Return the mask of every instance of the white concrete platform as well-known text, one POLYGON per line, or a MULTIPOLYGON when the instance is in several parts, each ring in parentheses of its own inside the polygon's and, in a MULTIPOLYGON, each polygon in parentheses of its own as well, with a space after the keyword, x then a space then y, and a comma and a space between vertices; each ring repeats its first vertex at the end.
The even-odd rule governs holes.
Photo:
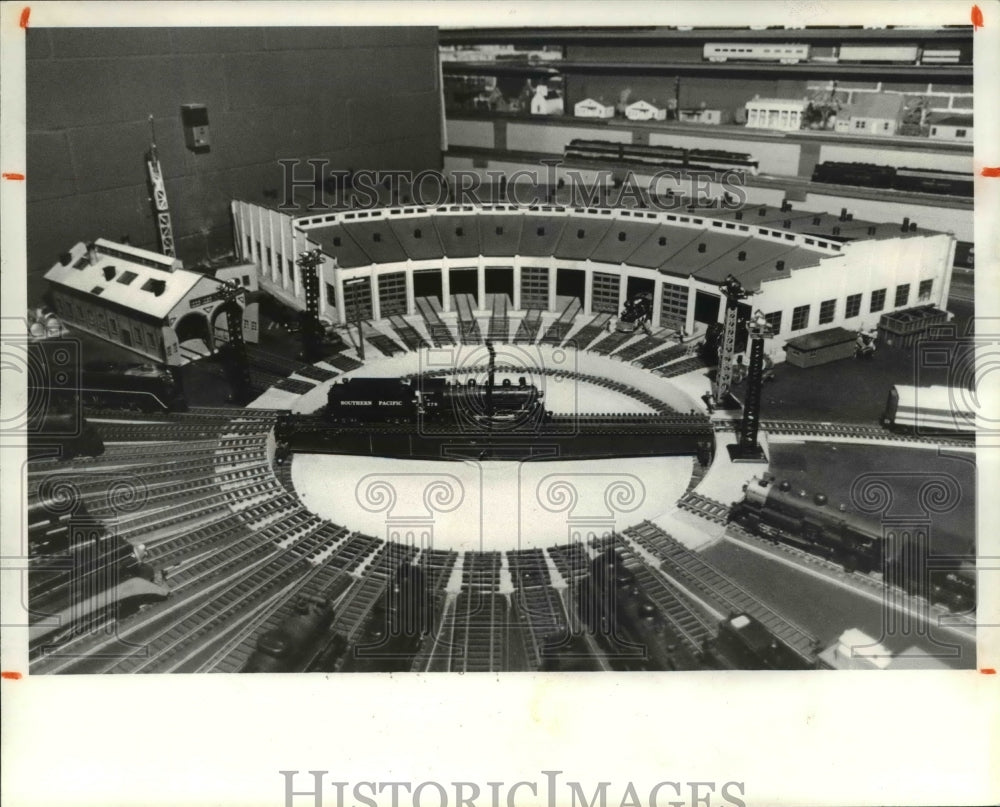
MULTIPOLYGON (((370 457, 297 454, 292 465, 292 481, 306 509, 347 528, 383 538, 420 544, 422 532, 435 548, 462 551, 484 551, 541 548, 620 530, 645 519, 656 520, 673 509, 687 486, 691 469, 690 457, 677 457, 561 462, 485 462, 409 461, 370 457)), ((693 534, 676 537, 697 544, 693 534)))

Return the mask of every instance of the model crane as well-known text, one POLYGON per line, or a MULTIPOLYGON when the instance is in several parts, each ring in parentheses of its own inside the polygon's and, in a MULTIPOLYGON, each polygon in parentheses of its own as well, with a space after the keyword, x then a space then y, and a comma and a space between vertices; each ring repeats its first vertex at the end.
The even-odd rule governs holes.
POLYGON ((150 114, 149 119, 151 130, 151 145, 147 157, 147 166, 152 192, 152 200, 156 214, 161 250, 166 256, 176 257, 172 225, 167 196, 160 166, 155 138, 155 131, 154 118, 150 114))

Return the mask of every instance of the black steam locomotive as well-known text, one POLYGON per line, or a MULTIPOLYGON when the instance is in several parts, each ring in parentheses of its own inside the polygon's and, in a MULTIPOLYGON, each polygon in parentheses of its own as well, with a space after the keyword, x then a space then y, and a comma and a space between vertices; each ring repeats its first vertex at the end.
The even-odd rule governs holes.
POLYGON ((329 600, 304 594, 295 602, 293 612, 278 628, 264 632, 257 640, 256 649, 240 672, 251 673, 297 671, 308 658, 326 632, 333 620, 334 612, 329 600))
POLYGON ((29 359, 31 370, 28 383, 30 399, 53 411, 77 410, 81 407, 98 409, 152 412, 184 411, 188 406, 176 377, 164 367, 146 363, 137 364, 102 361, 79 363, 76 342, 60 339, 29 344, 29 359))
POLYGON ((486 421, 513 421, 524 423, 545 415, 542 400, 544 394, 521 377, 516 385, 509 378, 498 384, 478 384, 474 378, 464 383, 449 383, 445 378, 421 377, 415 379, 371 378, 356 377, 331 385, 324 417, 330 422, 340 424, 441 423, 464 423, 486 421))
POLYGON ((848 163, 826 161, 815 166, 812 176, 812 182, 847 185, 874 188, 882 188, 950 196, 973 197, 973 175, 959 172, 888 166, 864 163, 848 163))
POLYGON ((877 527, 843 505, 831 507, 823 493, 809 497, 804 491, 796 491, 788 481, 776 482, 772 475, 765 473, 762 477, 753 479, 745 486, 745 498, 732 507, 730 518, 758 535, 794 546, 842 565, 846 571, 880 572, 887 584, 895 585, 911 593, 918 593, 957 612, 973 610, 976 604, 974 563, 967 559, 927 558, 928 579, 927 586, 919 573, 920 564, 915 564, 908 557, 910 546, 905 540, 888 541, 877 527))
POLYGON ((29 649, 34 653, 45 647, 56 645, 73 636, 97 630, 132 613, 144 604, 164 599, 169 591, 155 580, 155 571, 142 561, 144 549, 108 532, 102 522, 89 515, 81 502, 69 508, 60 497, 45 496, 28 503, 29 563, 28 582, 29 630, 29 649))

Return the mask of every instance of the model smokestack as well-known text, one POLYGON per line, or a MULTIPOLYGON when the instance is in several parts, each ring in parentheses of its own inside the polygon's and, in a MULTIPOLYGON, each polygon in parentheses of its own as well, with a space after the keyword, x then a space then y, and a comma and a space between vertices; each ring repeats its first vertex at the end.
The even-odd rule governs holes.
POLYGON ((96 244, 92 242, 87 245, 87 257, 88 261, 92 266, 97 264, 99 260, 99 254, 96 247, 96 244))
POLYGON ((904 217, 903 220, 901 230, 903 232, 908 232, 909 228, 910 221, 908 217, 904 217))

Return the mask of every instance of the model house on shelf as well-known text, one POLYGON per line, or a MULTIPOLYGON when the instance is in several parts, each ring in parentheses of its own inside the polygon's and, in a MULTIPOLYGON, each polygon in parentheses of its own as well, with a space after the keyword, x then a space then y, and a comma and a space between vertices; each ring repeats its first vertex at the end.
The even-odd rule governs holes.
POLYGON ((649 101, 643 99, 639 99, 625 106, 625 117, 630 120, 639 121, 644 121, 653 120, 662 121, 666 119, 667 112, 666 108, 660 107, 649 101))
POLYGON ((756 97, 745 104, 746 112, 746 128, 772 129, 786 131, 800 130, 802 124, 803 114, 807 106, 807 101, 802 99, 780 99, 756 97))
POLYGON ((614 117, 614 107, 592 98, 587 98, 575 104, 574 109, 574 117, 609 119, 614 117))
POLYGON ((946 114, 944 115, 932 115, 928 120, 930 127, 928 135, 930 139, 957 142, 973 142, 973 116, 969 114, 946 114))
POLYGON ((531 100, 530 107, 531 114, 536 115, 560 115, 564 113, 564 100, 561 92, 555 89, 550 89, 548 85, 540 84, 534 88, 534 94, 531 100))
POLYGON ((904 95, 892 93, 871 93, 864 95, 856 95, 857 100, 838 112, 835 127, 835 132, 883 136, 890 136, 896 133, 901 122, 905 101, 904 95))
POLYGON ((692 108, 690 109, 681 109, 678 113, 678 119, 680 122, 704 124, 705 125, 719 125, 724 122, 728 122, 728 116, 723 110, 703 108, 692 108))

